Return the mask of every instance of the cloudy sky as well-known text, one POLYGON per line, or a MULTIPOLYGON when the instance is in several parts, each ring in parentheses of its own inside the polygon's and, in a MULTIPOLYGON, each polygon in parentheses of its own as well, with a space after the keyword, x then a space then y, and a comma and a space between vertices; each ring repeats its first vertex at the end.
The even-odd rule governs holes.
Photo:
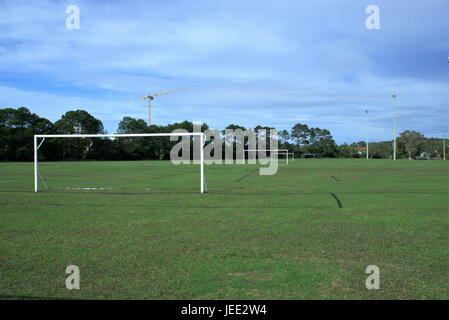
POLYGON ((370 112, 370 137, 375 141, 393 138, 393 91, 398 95, 398 130, 415 129, 429 136, 448 135, 449 105, 449 0, 411 1, 372 0, 266 1, 233 0, 179 1, 54 1, 38 0, 34 1, 0 0, 0 108, 25 106, 34 112, 55 122, 67 110, 84 109, 103 121, 107 132, 116 132, 118 122, 125 116, 147 119, 147 106, 140 96, 167 90, 187 87, 187 90, 156 98, 153 102, 152 119, 155 124, 166 124, 185 120, 206 122, 210 127, 221 129, 231 123, 251 127, 260 124, 288 130, 297 122, 329 129, 338 143, 363 140, 365 135, 365 108, 370 112), (364 11, 368 5, 377 5, 380 10, 380 30, 368 30, 364 23, 369 15, 364 11), (80 30, 66 29, 66 7, 75 4, 80 8, 80 30))

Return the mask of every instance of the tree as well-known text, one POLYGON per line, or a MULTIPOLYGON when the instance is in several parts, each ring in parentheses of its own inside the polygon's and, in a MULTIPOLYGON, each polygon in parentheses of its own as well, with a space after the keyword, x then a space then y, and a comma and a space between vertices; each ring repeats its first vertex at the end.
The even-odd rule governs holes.
MULTIPOLYGON (((60 134, 99 134, 104 133, 104 130, 102 122, 83 110, 78 110, 74 111, 69 111, 64 114, 61 119, 55 122, 55 130, 60 134)), ((99 142, 92 139, 86 139, 79 138, 70 140, 64 139, 59 139, 58 143, 59 143, 63 159, 81 159, 86 158, 89 152, 93 152, 96 146, 99 142)))
POLYGON ((338 147, 338 157, 347 158, 351 158, 352 156, 352 151, 351 146, 346 143, 344 143, 338 147))
POLYGON ((442 159, 443 155, 443 143, 442 139, 432 138, 428 138, 426 139, 422 139, 421 148, 420 146, 420 151, 424 151, 429 157, 436 157, 440 159, 442 159))
MULTIPOLYGON (((35 114, 25 107, 0 109, 0 161, 33 161, 33 134, 95 134, 104 133, 103 123, 84 110, 68 111, 54 124, 50 121, 35 114)), ((170 141, 170 137, 133 138, 114 139, 104 138, 88 139, 48 139, 39 151, 39 158, 43 160, 82 159, 114 160, 127 159, 131 160, 150 159, 169 159, 171 149, 178 141, 170 141)), ((320 153, 327 157, 359 157, 363 156, 361 149, 366 146, 364 141, 337 146, 329 130, 298 123, 294 125, 290 133, 286 130, 282 130, 278 135, 282 142, 280 148, 287 149, 291 152, 297 152, 301 149, 306 152, 320 153), (297 145, 290 144, 291 140, 297 145)), ((418 131, 406 130, 400 134, 397 140, 398 150, 398 157, 405 156, 410 159, 424 151, 430 157, 442 158, 442 139, 434 138, 426 138, 418 131)), ((148 127, 146 122, 142 119, 135 119, 131 117, 125 117, 119 122, 118 133, 162 133, 171 132, 176 129, 184 129, 188 132, 193 132, 193 123, 188 121, 170 124, 164 126, 152 125, 148 127)), ((392 141, 370 142, 370 158, 392 158, 392 141)), ((270 131, 273 127, 259 126, 249 130, 257 135, 257 131, 263 129, 267 130, 267 146, 269 145, 270 131)), ((235 124, 230 124, 226 129, 247 131, 244 127, 235 124)), ((207 124, 202 124, 200 130, 203 132, 209 128, 207 124)), ((190 137, 192 152, 194 138, 190 137)), ((247 138, 243 147, 247 149, 247 138)), ((449 142, 445 151, 449 152, 449 142)), ((234 140, 234 149, 237 142, 234 140)))
POLYGON ((308 129, 308 144, 312 145, 316 143, 321 137, 322 133, 323 134, 321 129, 317 127, 318 128, 314 128, 312 127, 308 129))
POLYGON ((338 151, 336 144, 331 135, 329 130, 317 128, 313 128, 313 133, 311 133, 312 138, 311 139, 312 143, 311 147, 314 153, 320 153, 324 156, 329 157, 333 157, 337 155, 338 151))
POLYGON ((288 142, 290 139, 291 138, 289 132, 285 129, 281 131, 279 135, 282 140, 283 145, 284 144, 288 143, 288 142))
MULTIPOLYGON (((30 112, 26 107, 21 107, 17 109, 10 108, 0 109, 0 160, 21 161, 28 161, 33 159, 33 138, 34 134, 49 133, 53 133, 53 124, 48 120, 30 112)), ((46 148, 41 154, 44 158, 48 157, 50 148, 46 148)))
POLYGON ((226 134, 226 130, 233 130, 231 131, 235 133, 234 134, 238 133, 239 129, 243 135, 246 130, 246 128, 245 127, 233 124, 229 124, 231 125, 226 126, 225 130, 222 130, 222 157, 226 157, 226 145, 230 150, 232 147, 232 153, 233 159, 236 159, 237 155, 237 147, 242 148, 243 151, 248 142, 246 140, 243 136, 243 140, 239 139, 234 135, 231 141, 228 141, 227 138, 226 134))
POLYGON ((417 155, 423 142, 424 136, 420 133, 416 131, 415 131, 405 130, 407 131, 402 132, 397 140, 397 145, 398 149, 400 152, 408 154, 408 159, 412 159, 412 157, 417 155))
POLYGON ((302 145, 307 145, 309 142, 309 136, 310 132, 308 126, 305 124, 296 123, 292 128, 290 136, 296 141, 297 149, 298 153, 300 150, 302 145))
POLYGON ((22 137, 23 139, 25 130, 30 124, 32 116, 31 112, 26 108, 25 107, 21 107, 19 108, 13 112, 13 116, 11 120, 11 124, 13 128, 17 128, 19 132, 21 139, 22 137))
POLYGON ((277 140, 277 145, 279 145, 279 137, 276 138, 271 136, 271 130, 276 129, 273 127, 257 125, 254 129, 255 134, 256 138, 256 143, 257 149, 270 149, 272 144, 276 143, 275 141, 277 140), (265 142, 263 142, 263 139, 265 139, 265 142))
POLYGON ((69 111, 62 116, 62 118, 55 123, 55 127, 58 133, 65 134, 99 134, 104 133, 104 130, 102 122, 91 115, 87 112, 83 110, 77 110, 75 111, 69 111))
POLYGON ((135 118, 125 116, 120 122, 118 126, 118 133, 143 133, 148 132, 148 126, 146 122, 142 119, 133 119, 135 118))
POLYGON ((392 141, 384 141, 380 142, 370 142, 369 146, 369 150, 370 158, 385 159, 392 157, 392 141))

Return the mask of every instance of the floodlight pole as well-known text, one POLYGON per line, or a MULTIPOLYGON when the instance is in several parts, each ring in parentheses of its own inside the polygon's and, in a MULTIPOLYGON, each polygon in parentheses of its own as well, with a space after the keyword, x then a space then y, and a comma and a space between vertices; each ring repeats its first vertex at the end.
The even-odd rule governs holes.
POLYGON ((200 136, 201 143, 200 152, 200 165, 201 175, 200 173, 201 179, 201 193, 204 193, 204 150, 205 136, 203 132, 200 136))
POLYGON ((443 160, 446 160, 446 135, 443 134, 443 160))
POLYGON ((368 110, 365 110, 366 114, 366 158, 368 161, 369 157, 369 146, 368 129, 368 110))
POLYGON ((392 96, 394 99, 394 137, 393 154, 393 160, 396 160, 396 96, 395 92, 392 96))
POLYGON ((36 193, 38 190, 38 182, 37 178, 38 172, 38 165, 37 160, 38 162, 37 155, 37 138, 38 137, 34 136, 34 189, 36 193))

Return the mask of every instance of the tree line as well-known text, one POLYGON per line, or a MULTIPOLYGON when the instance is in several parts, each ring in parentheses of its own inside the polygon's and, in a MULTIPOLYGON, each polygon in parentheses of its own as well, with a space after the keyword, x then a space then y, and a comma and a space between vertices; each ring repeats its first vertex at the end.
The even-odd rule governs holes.
MULTIPOLYGON (((60 119, 53 123, 47 119, 41 117, 24 107, 16 108, 10 108, 0 109, 0 161, 33 161, 33 135, 38 134, 97 134, 106 133, 101 121, 84 110, 67 111, 60 119)), ((68 139, 56 138, 45 141, 44 147, 39 150, 39 159, 48 161, 67 160, 168 160, 170 156, 170 151, 177 141, 170 141, 170 137, 153 137, 149 139, 144 137, 113 139, 108 138, 86 139, 78 138, 68 139)), ((312 154, 322 157, 345 157, 349 158, 366 157, 365 142, 337 145, 333 139, 329 130, 311 127, 299 123, 294 125, 290 131, 286 130, 279 131, 279 149, 287 149, 298 157, 302 154, 312 154)), ((425 154, 431 157, 442 157, 442 139, 426 138, 418 132, 406 130, 397 138, 398 158, 413 158, 425 154)), ((194 124, 188 121, 160 126, 154 124, 149 126, 143 119, 137 119, 130 117, 125 117, 119 122, 117 133, 167 133, 177 129, 183 129, 193 133, 194 124)), ((392 141, 369 143, 369 153, 371 158, 390 158, 392 153, 392 141)), ((245 127, 232 124, 224 128, 233 130, 240 129, 245 132, 245 127)), ((270 129, 274 128, 261 126, 257 126, 251 130, 270 129)), ((209 129, 208 124, 201 124, 201 132, 209 129)), ((222 132, 224 140, 224 129, 222 132)))
MULTIPOLYGON (((405 130, 396 138, 397 150, 397 159, 443 159, 443 139, 439 138, 427 138, 422 134, 413 130, 405 130)), ((391 159, 394 141, 390 140, 391 141, 370 142, 368 146, 369 152, 369 158, 374 159, 391 159)), ((362 158, 366 157, 366 142, 361 141, 350 144, 344 144, 339 146, 339 155, 342 157, 357 158, 362 158)), ((449 154, 446 140, 446 158, 448 158, 449 154)))

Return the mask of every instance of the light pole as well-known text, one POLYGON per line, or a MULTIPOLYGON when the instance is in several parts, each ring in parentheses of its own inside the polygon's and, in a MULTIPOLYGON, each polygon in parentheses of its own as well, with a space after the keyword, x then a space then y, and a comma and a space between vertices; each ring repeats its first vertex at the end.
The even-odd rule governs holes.
POLYGON ((369 157, 369 147, 368 130, 368 110, 365 110, 366 114, 366 158, 368 161, 369 157))
POLYGON ((445 147, 445 136, 443 133, 443 160, 446 160, 445 154, 446 156, 445 147))
POLYGON ((394 99, 394 136, 393 153, 393 160, 396 160, 396 96, 395 92, 392 96, 394 99))

